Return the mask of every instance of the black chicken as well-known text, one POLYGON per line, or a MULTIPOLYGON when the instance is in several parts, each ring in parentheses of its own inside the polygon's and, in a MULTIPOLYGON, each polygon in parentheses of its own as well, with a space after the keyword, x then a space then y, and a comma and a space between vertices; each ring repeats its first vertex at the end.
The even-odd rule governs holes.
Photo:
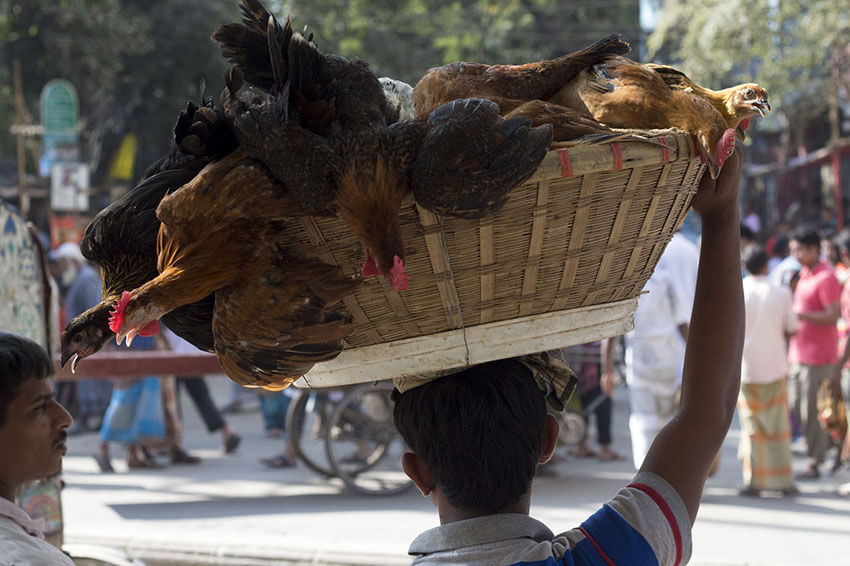
POLYGON ((311 40, 293 32, 289 20, 283 28, 256 0, 242 0, 243 24, 225 24, 212 35, 222 45, 222 53, 240 70, 248 84, 262 92, 230 89, 228 107, 241 143, 290 189, 298 204, 309 212, 332 208, 351 226, 366 253, 362 275, 384 274, 395 291, 408 288, 398 215, 402 199, 411 188, 424 205, 442 214, 470 217, 489 213, 502 205, 509 190, 533 173, 551 139, 551 126, 544 126, 531 135, 525 118, 506 122, 491 113, 492 103, 447 105, 431 120, 425 123, 410 120, 397 122, 399 109, 387 103, 381 84, 365 63, 319 52, 311 40), (461 143, 456 137, 481 139, 476 143, 461 143), (549 136, 544 147, 539 142, 549 136))

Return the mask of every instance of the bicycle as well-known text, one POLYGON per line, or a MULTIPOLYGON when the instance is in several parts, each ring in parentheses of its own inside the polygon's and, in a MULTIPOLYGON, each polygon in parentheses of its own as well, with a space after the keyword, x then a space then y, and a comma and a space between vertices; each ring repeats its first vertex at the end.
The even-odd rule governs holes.
POLYGON ((317 390, 305 389, 290 406, 287 417, 287 435, 296 454, 308 468, 325 477, 338 477, 351 489, 367 495, 389 495, 403 492, 413 485, 401 469, 401 456, 406 448, 392 421, 391 382, 375 384, 365 384, 339 389, 317 390))

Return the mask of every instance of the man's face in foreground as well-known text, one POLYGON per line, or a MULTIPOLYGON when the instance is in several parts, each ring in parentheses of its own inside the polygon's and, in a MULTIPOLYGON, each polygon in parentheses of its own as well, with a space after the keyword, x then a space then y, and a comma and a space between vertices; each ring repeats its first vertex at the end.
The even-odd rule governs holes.
POLYGON ((53 399, 51 382, 47 379, 36 379, 32 378, 25 381, 20 385, 17 397, 8 405, 5 422, 0 428, 0 484, 4 495, 13 494, 26 482, 54 475, 60 471, 63 457, 66 450, 65 441, 67 434, 66 430, 72 422, 70 414, 58 403, 53 399))

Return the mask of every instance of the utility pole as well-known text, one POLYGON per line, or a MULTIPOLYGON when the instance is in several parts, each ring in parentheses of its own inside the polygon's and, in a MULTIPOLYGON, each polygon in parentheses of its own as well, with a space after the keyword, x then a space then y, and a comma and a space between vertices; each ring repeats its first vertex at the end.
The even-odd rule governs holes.
MULTIPOLYGON (((18 186, 19 206, 21 214, 24 218, 28 218, 30 206, 29 193, 27 189, 26 170, 26 163, 24 133, 19 129, 16 133, 17 167, 18 171, 18 186)), ((19 57, 13 58, 13 82, 16 110, 16 121, 18 125, 23 125, 29 122, 24 99, 22 82, 21 63, 19 57)))

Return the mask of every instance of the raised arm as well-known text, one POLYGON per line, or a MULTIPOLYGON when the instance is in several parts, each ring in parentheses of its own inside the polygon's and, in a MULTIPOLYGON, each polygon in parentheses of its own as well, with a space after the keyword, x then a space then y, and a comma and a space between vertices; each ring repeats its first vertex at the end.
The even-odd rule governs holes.
POLYGON ((734 413, 740 382, 742 348, 744 340, 744 308, 741 278, 739 232, 737 200, 741 169, 741 152, 737 150, 729 157, 716 181, 705 174, 692 204, 701 217, 703 231, 697 283, 684 363, 680 407, 676 416, 657 436, 648 453, 641 470, 658 474, 674 487, 686 505, 692 524, 696 517, 705 480, 713 460, 722 444, 734 413))

